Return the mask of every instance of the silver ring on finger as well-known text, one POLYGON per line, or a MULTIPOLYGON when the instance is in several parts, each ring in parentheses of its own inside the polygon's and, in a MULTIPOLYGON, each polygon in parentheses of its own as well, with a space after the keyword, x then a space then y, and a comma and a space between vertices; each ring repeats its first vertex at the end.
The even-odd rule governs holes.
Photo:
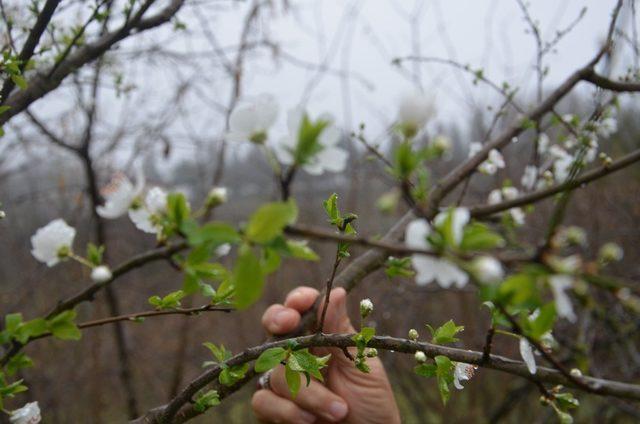
POLYGON ((257 383, 259 389, 272 390, 270 383, 271 377, 273 370, 270 370, 266 372, 260 375, 260 376, 257 383))

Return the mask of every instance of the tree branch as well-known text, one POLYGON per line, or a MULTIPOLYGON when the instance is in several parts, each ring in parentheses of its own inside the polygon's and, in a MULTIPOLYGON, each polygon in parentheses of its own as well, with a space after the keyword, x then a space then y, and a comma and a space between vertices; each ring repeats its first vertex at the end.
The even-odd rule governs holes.
POLYGON ((55 65, 54 72, 41 71, 29 80, 27 88, 19 91, 9 96, 4 104, 11 107, 0 116, 0 126, 6 123, 13 117, 23 111, 33 103, 58 87, 66 77, 104 54, 118 42, 128 37, 133 33, 138 33, 158 26, 170 20, 184 4, 184 0, 174 0, 156 15, 143 19, 143 13, 149 6, 144 7, 130 20, 117 30, 105 34, 93 42, 80 47, 63 61, 55 65))
MULTIPOLYGON (((523 362, 492 354, 488 363, 483 362, 483 352, 454 348, 398 338, 377 336, 372 338, 366 346, 378 349, 410 354, 421 351, 431 358, 442 354, 454 361, 468 363, 522 377, 534 382, 563 385, 580 389, 574 382, 568 379, 556 370, 544 367, 538 367, 536 374, 531 374, 523 362)), ((316 334, 289 339, 269 342, 248 349, 234 356, 224 363, 225 368, 243 364, 254 360, 265 350, 276 347, 287 347, 293 340, 299 349, 315 347, 329 347, 346 348, 356 346, 351 334, 316 334)), ((169 403, 163 407, 154 409, 151 413, 134 421, 136 423, 167 423, 184 422, 175 416, 199 391, 217 379, 223 367, 219 365, 204 372, 191 383, 169 403)), ((640 401, 640 385, 589 377, 584 377, 580 380, 590 387, 592 393, 640 401)), ((180 413, 191 417, 194 413, 187 411, 180 413)))

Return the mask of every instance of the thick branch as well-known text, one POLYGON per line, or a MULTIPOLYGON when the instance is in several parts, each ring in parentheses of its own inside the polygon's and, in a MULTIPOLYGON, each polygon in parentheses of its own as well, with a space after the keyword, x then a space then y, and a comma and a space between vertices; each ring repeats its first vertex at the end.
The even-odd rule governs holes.
POLYGON ((612 80, 602 76, 596 73, 594 69, 591 72, 584 76, 584 80, 590 82, 598 87, 611 91, 618 92, 636 92, 640 91, 640 83, 626 82, 621 82, 612 80))
POLYGON ((55 65, 54 73, 44 70, 28 80, 28 87, 11 95, 4 104, 11 107, 0 116, 0 126, 6 123, 14 116, 22 112, 33 103, 58 87, 67 76, 106 53, 110 49, 117 43, 130 36, 134 32, 138 33, 158 26, 170 20, 182 6, 185 0, 173 0, 169 5, 155 15, 143 19, 143 13, 139 13, 117 30, 103 35, 93 42, 80 47, 63 61, 55 65))
MULTIPOLYGON (((36 22, 32 28, 18 57, 20 61, 19 67, 21 72, 25 69, 27 63, 33 55, 42 35, 46 29, 60 1, 61 0, 48 0, 38 15, 36 22)), ((7 78, 4 83, 0 92, 0 104, 4 104, 7 98, 15 86, 15 84, 11 78, 7 78)))

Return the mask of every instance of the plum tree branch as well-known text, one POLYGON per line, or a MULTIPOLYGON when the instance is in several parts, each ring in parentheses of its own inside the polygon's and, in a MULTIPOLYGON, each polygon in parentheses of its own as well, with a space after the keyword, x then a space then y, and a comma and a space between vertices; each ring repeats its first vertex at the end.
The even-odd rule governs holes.
POLYGON ((602 166, 584 173, 580 176, 570 181, 555 185, 551 187, 526 194, 510 200, 491 205, 481 205, 470 208, 471 215, 477 218, 483 217, 507 210, 512 208, 534 203, 567 190, 571 190, 601 178, 631 165, 640 161, 640 148, 611 163, 612 164, 602 166))
MULTIPOLYGON (((115 316, 89 321, 84 322, 77 325, 79 329, 83 329, 112 324, 118 322, 124 322, 128 321, 135 322, 142 318, 163 316, 172 315, 180 315, 189 316, 198 315, 205 312, 223 312, 228 313, 234 311, 235 309, 231 307, 222 307, 209 304, 203 306, 188 308, 178 308, 166 310, 153 310, 115 316)), ((42 335, 30 338, 29 341, 40 339, 52 336, 52 333, 44 333, 42 335)))
POLYGON ((0 126, 29 107, 33 103, 58 87, 66 77, 91 62, 102 56, 116 44, 130 36, 166 23, 177 13, 184 4, 184 0, 172 0, 165 8, 153 15, 145 18, 144 14, 154 1, 147 2, 141 6, 135 15, 116 30, 104 34, 94 41, 81 46, 71 53, 62 61, 56 64, 51 68, 52 72, 41 70, 28 80, 26 89, 15 92, 7 98, 3 105, 11 107, 0 116, 0 126))
MULTIPOLYGON (((186 248, 187 246, 186 242, 182 242, 152 250, 135 256, 112 270, 112 278, 102 283, 94 283, 76 294, 66 299, 61 301, 49 311, 45 318, 49 319, 66 310, 72 309, 79 304, 84 302, 93 300, 96 293, 113 282, 119 277, 150 262, 166 258, 186 248)), ((11 345, 0 359, 0 366, 3 366, 26 345, 16 342, 11 345)))
MULTIPOLYGON (((544 367, 538 367, 536 374, 531 374, 523 362, 513 360, 502 356, 491 354, 488 361, 483 360, 484 352, 455 348, 385 336, 372 337, 367 346, 378 349, 410 354, 421 351, 431 358, 442 354, 454 361, 468 363, 522 377, 534 382, 553 384, 560 384, 578 389, 583 389, 556 370, 544 367)), ((194 412, 188 410, 180 412, 181 408, 190 402, 199 391, 218 378, 224 366, 218 365, 204 372, 194 380, 166 405, 134 421, 136 423, 168 423, 183 422, 177 414, 192 417, 194 412)), ((244 364, 254 360, 265 350, 276 347, 287 347, 292 341, 296 343, 297 348, 326 347, 346 348, 356 346, 351 334, 316 334, 269 342, 248 349, 234 356, 223 364, 228 367, 244 364)), ((640 385, 584 376, 581 380, 595 394, 640 401, 640 385)))

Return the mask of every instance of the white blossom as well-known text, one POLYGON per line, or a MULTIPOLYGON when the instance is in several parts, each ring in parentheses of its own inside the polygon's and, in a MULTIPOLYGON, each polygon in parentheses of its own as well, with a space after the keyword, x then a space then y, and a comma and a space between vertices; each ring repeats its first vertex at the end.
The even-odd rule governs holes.
POLYGON ((217 247, 214 252, 217 257, 221 257, 225 256, 229 253, 231 249, 231 246, 228 242, 217 247))
POLYGON ((207 198, 207 203, 210 207, 214 207, 227 202, 228 198, 228 191, 226 187, 220 187, 213 187, 209 192, 207 198))
POLYGON ((94 268, 91 273, 91 279, 96 283, 103 283, 110 280, 112 277, 112 273, 108 266, 101 265, 94 268))
MULTIPOLYGON (((348 158, 348 152, 337 146, 341 139, 341 131, 331 123, 320 134, 318 140, 321 150, 308 160, 308 163, 302 164, 302 168, 309 173, 313 175, 320 175, 326 171, 331 172, 340 172, 345 169, 348 158)), ((298 143, 298 137, 301 123, 306 113, 302 109, 298 108, 289 112, 288 119, 289 134, 283 137, 273 146, 276 156, 280 162, 286 165, 292 165, 295 160, 295 154, 298 143)), ((330 122, 333 120, 328 115, 320 118, 330 122)))
POLYGON ((477 367, 473 365, 460 362, 457 362, 455 366, 454 373, 454 385, 456 389, 461 390, 464 388, 461 382, 470 380, 473 376, 477 367))
POLYGON ((433 115, 434 111, 432 101, 423 94, 419 93, 412 93, 404 96, 400 103, 398 111, 398 117, 397 121, 400 126, 407 128, 415 134, 422 128, 433 115))
POLYGON ((570 171, 574 160, 571 155, 567 155, 560 158, 556 159, 553 165, 553 171, 556 182, 560 183, 566 181, 569 176, 570 171))
POLYGON ((413 328, 409 330, 408 334, 408 338, 413 341, 415 341, 419 338, 419 334, 416 329, 413 329, 413 328))
POLYGON ((427 358, 426 354, 422 351, 416 351, 414 357, 417 362, 422 363, 426 362, 427 358))
POLYGON ((519 227, 524 225, 525 223, 525 216, 526 218, 524 211, 520 208, 513 208, 508 211, 508 213, 509 213, 514 224, 514 225, 519 227))
MULTIPOLYGON (((504 201, 513 200, 517 198, 520 192, 514 187, 510 186, 508 187, 504 187, 501 189, 495 189, 490 192, 488 198, 488 203, 492 205, 500 203, 504 201)), ((520 208, 510 208, 506 213, 510 214, 511 219, 516 226, 520 226, 524 225, 525 221, 525 215, 524 211, 520 208)))
POLYGON ((542 155, 547 153, 549 148, 550 140, 547 134, 543 133, 541 133, 538 138, 538 154, 542 155))
POLYGON ((610 116, 603 119, 598 122, 598 126, 597 131, 598 135, 604 138, 608 138, 618 130, 618 125, 617 120, 614 116, 610 116))
POLYGON ((13 424, 36 424, 41 422, 41 412, 39 407, 38 402, 31 402, 26 404, 22 407, 18 409, 11 412, 10 421, 13 424))
POLYGON ((431 144, 438 152, 442 153, 445 153, 451 150, 452 146, 452 142, 451 141, 448 137, 440 135, 437 136, 432 139, 431 144))
POLYGON ((479 281, 483 283, 494 283, 500 281, 504 276, 504 271, 500 262, 494 258, 489 256, 482 256, 474 258, 472 262, 472 268, 479 281))
POLYGON ((158 234, 162 229, 158 222, 159 216, 167 212, 167 202, 168 194, 162 189, 158 187, 153 187, 146 195, 143 204, 129 210, 129 216, 130 218, 137 228, 144 232, 158 234))
MULTIPOLYGON (((416 283, 420 285, 425 285, 435 280, 442 287, 447 288, 452 286, 463 287, 468 281, 468 275, 461 270, 455 265, 446 259, 441 257, 416 254, 412 256, 412 263, 413 267, 416 271, 416 283)), ((423 219, 417 219, 408 224, 406 230, 405 239, 408 246, 416 249, 433 250, 426 238, 431 234, 433 230, 427 221, 423 219)), ((436 227, 443 225, 447 217, 447 213, 452 213, 451 228, 451 232, 453 236, 453 242, 457 247, 462 239, 464 227, 469 221, 469 211, 464 208, 458 208, 452 211, 443 212, 437 215, 434 221, 436 227)))
POLYGON ((56 265, 62 258, 71 252, 73 242, 77 231, 62 219, 57 219, 52 221, 45 226, 37 230, 35 234, 31 237, 32 250, 31 252, 34 257, 41 262, 45 263, 50 267, 56 265))
POLYGON ((619 261, 623 259, 624 253, 623 249, 616 243, 609 242, 605 244, 600 248, 599 253, 599 257, 601 261, 608 262, 619 261))
POLYGON ((538 172, 538 167, 531 165, 527 165, 524 170, 521 180, 521 186, 527 190, 532 190, 536 183, 538 172))
POLYGON ((366 318, 373 310, 374 306, 371 300, 367 298, 362 300, 361 301, 359 306, 360 310, 360 313, 362 318, 366 318))
POLYGON ((0 211, 0 219, 4 219, 6 216, 6 215, 5 211, 1 210, 0 211))
MULTIPOLYGON (((505 162, 503 157, 501 153, 496 149, 492 149, 489 153, 487 159, 482 163, 478 167, 478 171, 486 175, 492 175, 496 173, 498 169, 505 168, 505 162)), ((483 147, 480 142, 472 142, 469 146, 469 157, 475 156, 483 147)))
POLYGON ((234 109, 229 118, 229 131, 226 138, 231 141, 251 141, 257 143, 264 143, 268 137, 268 132, 275 122, 277 118, 279 109, 278 105, 273 96, 265 94, 259 96, 253 101, 244 103, 234 109))
POLYGON ((135 185, 122 173, 116 174, 109 184, 101 191, 106 201, 105 205, 96 207, 96 211, 101 217, 109 219, 115 219, 124 216, 144 189, 145 181, 143 170, 141 166, 136 166, 135 170, 136 174, 136 181, 135 185))
POLYGON ((525 337, 521 337, 519 342, 519 346, 520 354, 528 369, 531 374, 535 374, 537 372, 537 368, 534 355, 533 353, 533 349, 531 345, 525 337))
POLYGON ((556 274, 549 277, 549 282, 555 301, 556 311, 559 317, 565 318, 571 322, 575 322, 577 318, 574 312, 570 298, 566 292, 566 290, 572 287, 573 283, 573 277, 568 275, 556 274))

